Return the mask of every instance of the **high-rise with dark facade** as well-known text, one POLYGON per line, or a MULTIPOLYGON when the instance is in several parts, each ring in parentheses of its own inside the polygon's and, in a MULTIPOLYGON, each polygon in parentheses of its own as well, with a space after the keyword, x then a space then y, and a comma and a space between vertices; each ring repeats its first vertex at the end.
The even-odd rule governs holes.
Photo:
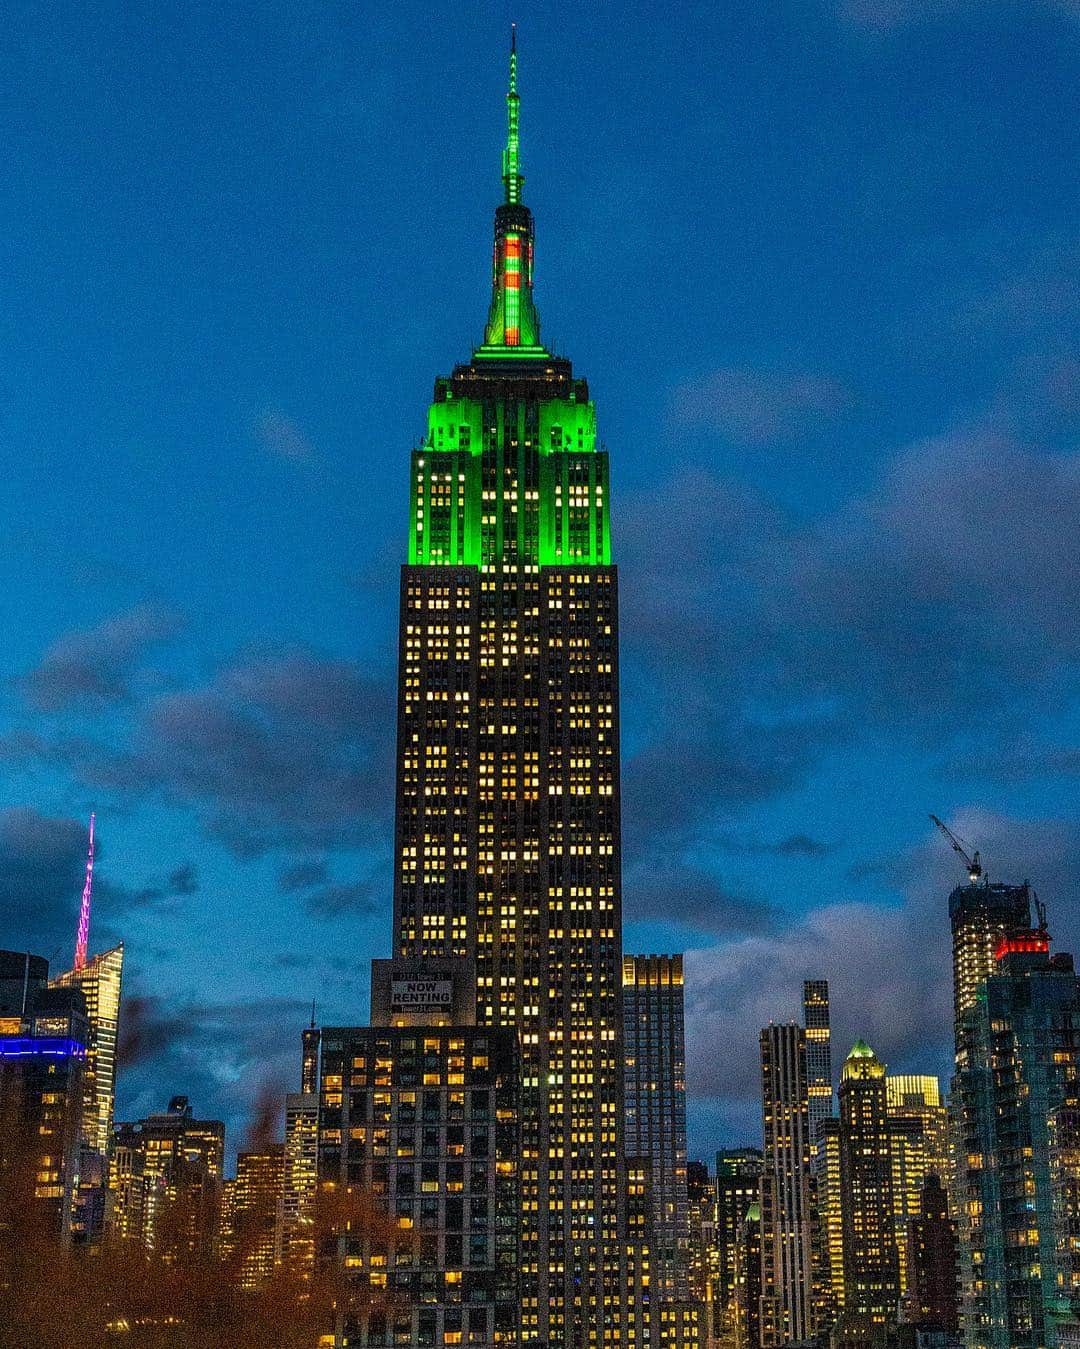
POLYGON ((1080 983, 1068 954, 1050 955, 1050 938, 1042 929, 1013 931, 999 941, 995 966, 976 1002, 963 1013, 960 1067, 953 1088, 957 1099, 961 1254, 964 1328, 968 1349, 1032 1349, 1052 1343, 1046 1314, 1059 1295, 1058 1217, 1055 1213, 1054 1124, 1063 1107, 1080 1105, 1080 983))
POLYGON ((394 908, 396 957, 467 957, 475 967, 477 1033, 504 1026, 517 1032, 521 1049, 521 1331, 525 1344, 579 1348, 616 1342, 625 1275, 622 1050, 617 576, 611 561, 607 453, 598 445, 595 412, 586 382, 542 344, 533 294, 533 217, 522 199, 515 56, 512 52, 502 200, 495 213, 491 301, 484 338, 469 362, 436 381, 426 437, 412 456, 408 561, 401 575, 394 908))
POLYGON ((627 1154, 650 1158, 652 1214, 652 1289, 660 1300, 685 1300, 688 1295, 688 1222, 683 974, 681 955, 623 956, 623 988, 626 1113, 625 1147, 627 1154))
POLYGON ((803 1027, 794 1024, 770 1025, 762 1030, 760 1040, 761 1055, 764 1153, 761 1186, 761 1265, 760 1332, 762 1349, 807 1339, 813 1334, 812 1237, 809 1118, 806 1071, 806 1039, 803 1027))
POLYGON ((810 1138, 812 1147, 815 1142, 820 1121, 833 1115, 834 1109, 831 1051, 831 1040, 828 981, 820 979, 805 981, 803 987, 804 1026, 806 1034, 807 1082, 810 1138))

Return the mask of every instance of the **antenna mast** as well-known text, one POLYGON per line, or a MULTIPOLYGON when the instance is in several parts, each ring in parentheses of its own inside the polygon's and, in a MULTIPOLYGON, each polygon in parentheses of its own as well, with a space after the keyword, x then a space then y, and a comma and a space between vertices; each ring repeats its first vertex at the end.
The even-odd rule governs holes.
POLYGON ((95 813, 90 816, 88 851, 84 886, 82 894, 74 964, 75 971, 82 970, 86 964, 90 917, 95 844, 94 839, 95 813))

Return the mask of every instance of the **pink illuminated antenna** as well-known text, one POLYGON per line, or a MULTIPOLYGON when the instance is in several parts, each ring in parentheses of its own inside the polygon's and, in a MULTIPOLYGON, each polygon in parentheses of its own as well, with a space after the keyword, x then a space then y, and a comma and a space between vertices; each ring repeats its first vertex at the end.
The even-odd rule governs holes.
POLYGON ((94 858, 94 836, 95 814, 90 815, 89 841, 84 888, 82 893, 80 913, 74 962, 74 970, 82 970, 86 964, 90 916, 94 858))

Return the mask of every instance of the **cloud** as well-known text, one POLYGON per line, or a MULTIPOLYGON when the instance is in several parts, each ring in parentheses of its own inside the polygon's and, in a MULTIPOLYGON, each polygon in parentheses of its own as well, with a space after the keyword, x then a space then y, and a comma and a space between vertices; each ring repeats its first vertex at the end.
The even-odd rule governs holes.
POLYGON ((278 410, 271 409, 263 413, 256 423, 255 432, 258 442, 267 454, 282 461, 295 464, 313 464, 320 458, 305 434, 296 422, 278 410))
POLYGON ((749 843, 746 851, 758 855, 784 857, 824 857, 830 850, 826 844, 803 833, 796 833, 772 842, 749 843))
POLYGON ((68 936, 73 941, 86 857, 87 823, 69 818, 49 817, 29 807, 0 808, 0 927, 5 945, 20 949, 29 945, 47 955, 55 941, 68 936))
MULTIPOLYGON (((995 10, 1026 10, 1031 7, 1032 0, 980 0, 838 0, 838 11, 841 18, 852 25, 877 33, 886 33, 909 25, 934 21, 954 15, 984 17, 995 10)), ((1074 18, 1080 18, 1080 0, 1042 0, 1041 8, 1050 13, 1056 12, 1074 18)))
POLYGON ((729 830, 739 806, 776 798, 802 784, 827 753, 885 735, 939 755, 964 750, 972 728, 1004 740, 1025 734, 1033 716, 1070 707, 1080 691, 1080 455, 1046 453, 990 432, 970 431, 913 445, 891 463, 871 490, 827 516, 804 523, 702 469, 684 473, 630 501, 624 513, 622 626, 625 723, 624 817, 629 860, 656 837, 699 839, 729 830))
POLYGON ((624 880, 624 911, 626 919, 677 924, 710 934, 750 933, 765 930, 773 916, 769 905, 757 897, 729 890, 718 876, 710 871, 673 861, 669 865, 651 858, 648 862, 628 871, 624 880))
POLYGON ((127 743, 60 742, 51 748, 88 786, 134 800, 154 796, 195 809, 208 832, 240 856, 255 856, 275 848, 312 849, 362 847, 385 825, 392 796, 392 700, 387 682, 367 675, 353 664, 298 651, 255 655, 223 670, 207 685, 158 697, 136 710, 127 743))
POLYGON ((291 864, 281 869, 278 876, 279 889, 286 894, 320 885, 328 879, 328 868, 325 861, 317 860, 306 860, 291 864))
POLYGON ((372 914, 377 908, 377 887, 371 881, 362 880, 354 882, 330 884, 305 895, 302 900, 303 907, 310 915, 322 918, 336 918, 348 915, 372 914))
POLYGON ((138 660, 149 648, 173 639, 184 625, 175 611, 153 605, 145 604, 114 616, 92 628, 71 632, 57 639, 46 651, 39 665, 22 678, 21 685, 29 701, 41 711, 57 712, 73 708, 95 711, 126 700, 130 695, 129 677, 138 660))
POLYGON ((829 377, 797 373, 793 374, 726 367, 676 389, 672 408, 674 420, 680 425, 703 428, 737 442, 756 444, 789 438, 824 420, 834 417, 848 405, 851 397, 839 382, 829 377))

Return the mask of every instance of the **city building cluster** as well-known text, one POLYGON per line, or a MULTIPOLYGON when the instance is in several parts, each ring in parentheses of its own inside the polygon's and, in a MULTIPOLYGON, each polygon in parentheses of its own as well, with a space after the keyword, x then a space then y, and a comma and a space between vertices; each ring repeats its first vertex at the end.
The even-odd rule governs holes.
MULTIPOLYGON (((163 1085, 161 1113, 115 1121, 124 947, 89 955, 93 833, 72 969, 54 975, 40 955, 0 950, 0 1184, 28 1195, 31 1211, 0 1208, 0 1245, 17 1246, 30 1219, 70 1255, 125 1247, 177 1268, 194 1255, 224 1261, 238 1287, 253 1294, 289 1270, 298 1296, 332 1269, 335 1293, 313 1345, 563 1349, 771 1349, 775 1346, 1021 1349, 1080 1345, 1080 983, 1070 956, 1052 951, 1044 912, 1029 887, 988 881, 975 856, 927 942, 953 940, 955 1071, 945 1089, 934 1074, 892 1073, 870 1044, 855 1040, 835 1073, 827 971, 807 970, 801 1022, 768 1024, 744 1048, 760 1060, 762 1134, 705 1162, 687 1159, 684 969, 681 955, 622 951, 617 573, 612 563, 607 466, 586 381, 542 344, 533 293, 533 219, 521 193, 516 52, 512 53, 488 325, 470 361, 437 380, 425 440, 412 454, 408 556, 401 583, 392 955, 372 962, 370 1014, 355 1024, 299 1027, 297 1090, 279 1103, 284 1132, 241 1150, 228 1177, 224 1123, 201 1117, 179 1081, 163 1085)), ((115 1306, 108 1329, 119 1346, 134 1322, 115 1306)), ((168 1314, 180 1326, 191 1309, 180 1299, 168 1314)))

